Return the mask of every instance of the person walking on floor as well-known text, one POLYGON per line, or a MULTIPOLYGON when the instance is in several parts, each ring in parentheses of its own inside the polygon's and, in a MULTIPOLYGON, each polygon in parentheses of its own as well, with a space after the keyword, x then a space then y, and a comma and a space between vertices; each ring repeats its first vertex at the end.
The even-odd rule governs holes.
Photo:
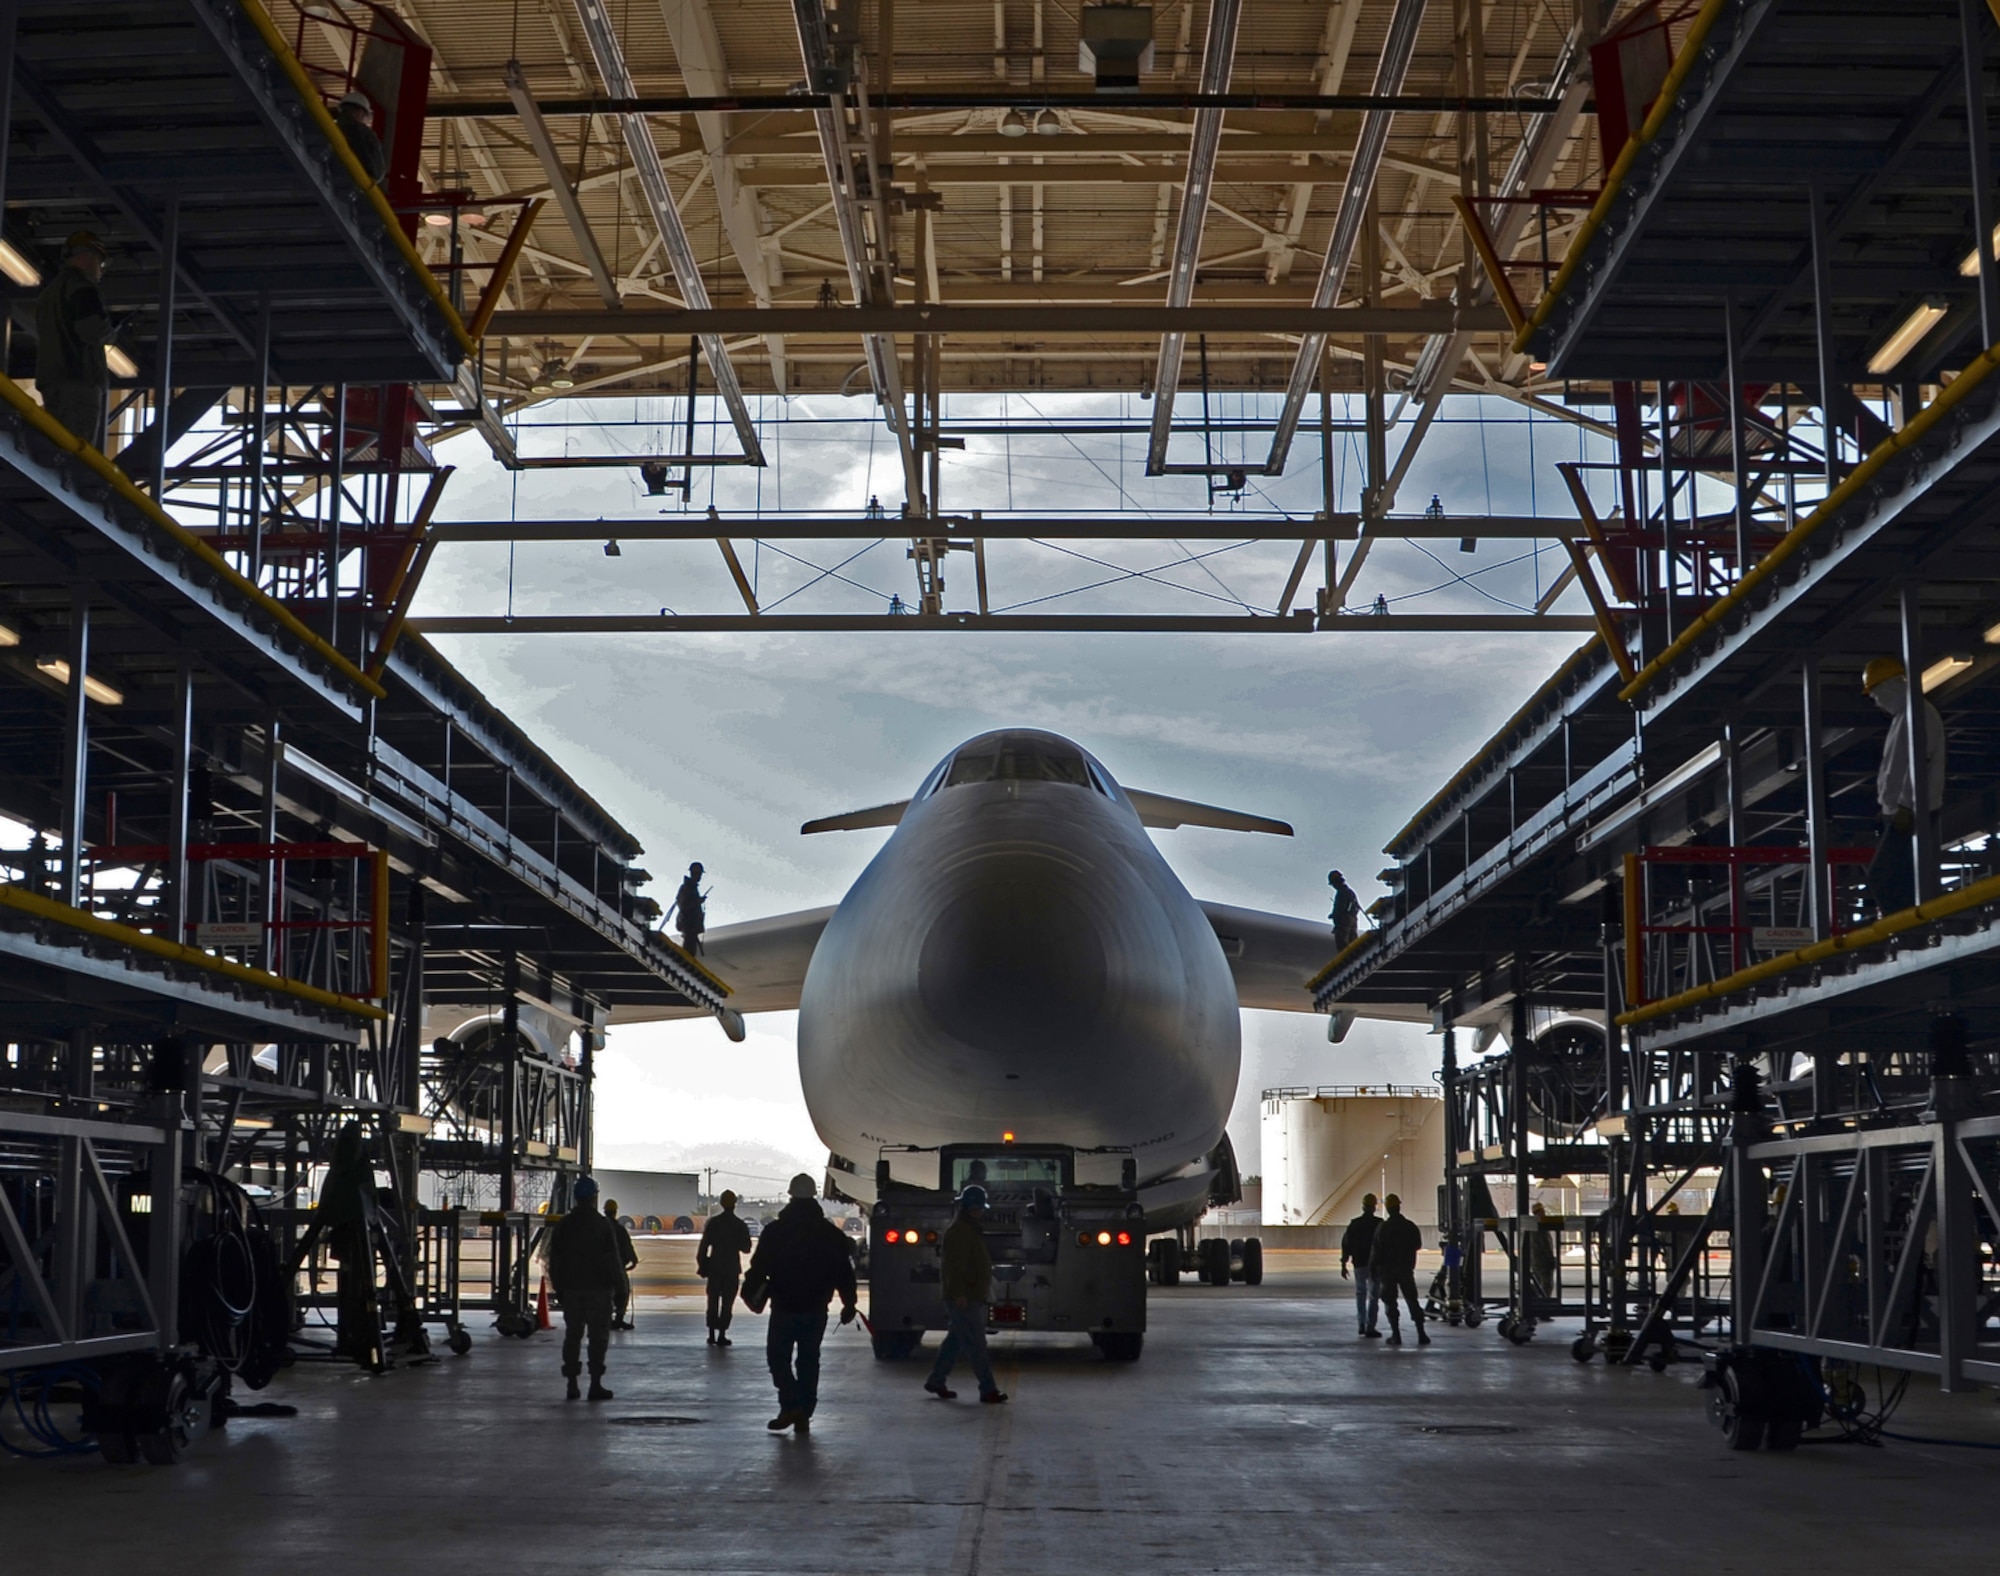
POLYGON ((565 1321, 562 1362, 569 1400, 579 1399, 580 1352, 587 1335, 590 1401, 612 1400, 613 1393, 602 1383, 615 1294, 622 1274, 616 1224, 597 1209, 598 1185, 593 1177, 581 1176, 573 1185, 573 1205, 551 1230, 546 1251, 547 1271, 565 1321))
POLYGON ((1398 1303, 1399 1294, 1406 1300, 1420 1346, 1431 1345, 1414 1277, 1416 1257, 1422 1245, 1421 1230, 1402 1213, 1399 1196, 1391 1192, 1383 1201, 1387 1214, 1375 1233, 1371 1261, 1373 1275, 1392 1327, 1386 1345, 1401 1346, 1402 1342, 1398 1303))
POLYGON ((707 1286, 707 1344, 725 1348, 733 1344, 727 1334, 741 1280, 743 1255, 751 1252, 754 1246, 746 1223, 734 1213, 738 1195, 727 1189, 719 1197, 720 1210, 706 1220, 696 1254, 696 1270, 707 1286))
POLYGON ((751 1276, 761 1276, 768 1288, 770 1310, 766 1354, 779 1399, 779 1413, 766 1426, 775 1433, 791 1427, 800 1436, 807 1434, 817 1401, 821 1346, 826 1332, 829 1304, 837 1292, 843 1304, 839 1322, 846 1325, 857 1316, 855 1264, 845 1235, 820 1209, 812 1176, 801 1172, 789 1183, 789 1203, 760 1235, 751 1264, 751 1276))
POLYGON ((1005 1403, 1009 1397, 999 1389, 991 1370, 986 1339, 993 1267, 981 1226, 989 1203, 986 1188, 971 1182, 959 1193, 957 1214, 942 1243, 941 1289, 947 1305, 948 1329, 924 1388, 941 1399, 954 1400, 957 1394, 946 1384, 961 1353, 967 1358, 980 1387, 980 1400, 986 1403, 1005 1403))
POLYGON ((1342 1279, 1347 1279, 1352 1265, 1360 1337, 1379 1337, 1379 1290, 1372 1267, 1372 1255, 1381 1220, 1376 1214, 1377 1200, 1373 1193, 1367 1193, 1362 1199, 1362 1213, 1350 1220, 1343 1234, 1340 1247, 1342 1279))
POLYGON ((614 1297, 612 1328, 629 1331, 635 1327, 630 1318, 632 1295, 631 1271, 637 1267, 639 1261, 629 1231, 620 1218, 616 1199, 605 1201, 604 1214, 612 1224, 616 1233, 621 1269, 618 1285, 614 1297))

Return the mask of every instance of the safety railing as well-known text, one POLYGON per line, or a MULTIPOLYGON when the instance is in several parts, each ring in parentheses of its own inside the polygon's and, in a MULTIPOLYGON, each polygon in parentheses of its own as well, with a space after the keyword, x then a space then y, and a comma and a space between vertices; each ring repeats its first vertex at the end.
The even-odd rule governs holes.
POLYGON ((1812 929, 1809 873, 1821 883, 1828 935, 1837 935, 1863 915, 1860 875, 1874 855, 1870 848, 1829 849, 1821 870, 1811 874, 1811 852, 1804 847, 1684 845, 1642 848, 1624 858, 1625 1007, 1628 1011, 1734 974, 1762 955, 1784 954, 1822 938, 1812 929))
MULTIPOLYGON (((363 842, 195 843, 185 850, 191 891, 181 935, 169 939, 350 998, 382 1000, 390 991, 387 854, 364 843, 363 842)), ((153 934, 169 930, 165 871, 173 851, 165 844, 107 844, 86 850, 86 908, 153 934)))

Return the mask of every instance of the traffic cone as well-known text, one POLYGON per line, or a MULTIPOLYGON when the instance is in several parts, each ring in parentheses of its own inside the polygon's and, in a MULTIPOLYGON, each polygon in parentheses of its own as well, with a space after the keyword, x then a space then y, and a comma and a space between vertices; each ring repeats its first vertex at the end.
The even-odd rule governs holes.
POLYGON ((549 1289, 547 1276, 543 1275, 540 1280, 536 1306, 536 1330, 547 1331, 553 1328, 549 1310, 549 1289))

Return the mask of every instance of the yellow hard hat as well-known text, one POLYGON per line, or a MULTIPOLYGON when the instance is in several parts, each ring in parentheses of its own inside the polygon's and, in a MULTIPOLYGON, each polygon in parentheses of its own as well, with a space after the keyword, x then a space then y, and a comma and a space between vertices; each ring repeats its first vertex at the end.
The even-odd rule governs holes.
POLYGON ((108 249, 103 241, 93 232, 87 229, 80 229, 71 233, 66 239, 63 250, 65 258, 86 251, 94 251, 101 257, 108 257, 108 249))
POLYGON ((1864 694, 1872 694, 1877 687, 1888 679, 1905 676, 1906 670, 1902 660, 1892 655, 1879 655, 1870 659, 1863 670, 1862 687, 1864 694))

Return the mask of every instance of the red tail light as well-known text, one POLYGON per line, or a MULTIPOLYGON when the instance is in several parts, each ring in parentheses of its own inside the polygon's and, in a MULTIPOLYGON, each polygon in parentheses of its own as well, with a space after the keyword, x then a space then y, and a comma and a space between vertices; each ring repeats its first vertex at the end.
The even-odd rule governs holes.
POLYGON ((896 1243, 901 1239, 899 1231, 893 1228, 885 1231, 885 1242, 892 1244, 896 1243))
POLYGON ((1132 1239, 1130 1233, 1125 1231, 1119 1231, 1116 1237, 1117 1244, 1121 1246, 1130 1246, 1132 1239))

